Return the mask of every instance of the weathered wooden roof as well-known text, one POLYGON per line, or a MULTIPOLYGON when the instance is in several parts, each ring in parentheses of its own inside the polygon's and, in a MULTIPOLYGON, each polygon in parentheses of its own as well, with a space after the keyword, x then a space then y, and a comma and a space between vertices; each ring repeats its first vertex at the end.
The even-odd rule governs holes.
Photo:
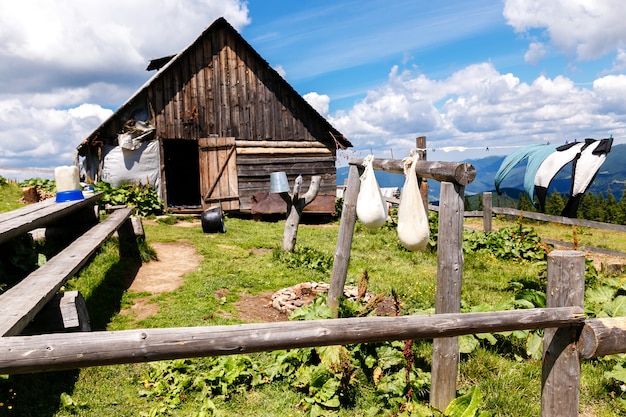
MULTIPOLYGON (((329 132, 329 136, 335 141, 338 148, 345 148, 353 146, 350 142, 321 115, 281 77, 279 73, 271 67, 233 27, 223 18, 219 18, 214 22, 197 38, 186 48, 179 53, 168 60, 163 59, 157 64, 162 65, 155 75, 150 79, 106 120, 86 138, 78 147, 79 152, 90 143, 92 139, 96 139, 101 131, 113 120, 119 117, 123 113, 126 108, 134 103, 138 97, 142 96, 151 85, 161 77, 167 75, 169 69, 174 67, 179 60, 182 60, 198 41, 206 37, 215 36, 215 34, 224 31, 235 37, 240 44, 246 49, 246 53, 254 57, 263 68, 271 73, 277 83, 281 84, 284 91, 291 96, 290 99, 298 101, 314 115, 315 122, 329 132)), ((154 60, 152 61, 148 68, 155 65, 154 60)), ((225 39, 225 37, 220 36, 219 39, 225 39)))

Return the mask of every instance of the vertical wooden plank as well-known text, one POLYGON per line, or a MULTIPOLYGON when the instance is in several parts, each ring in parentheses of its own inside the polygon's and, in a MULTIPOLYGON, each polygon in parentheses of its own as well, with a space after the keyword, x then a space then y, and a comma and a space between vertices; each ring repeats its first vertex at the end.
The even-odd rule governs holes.
POLYGON ((206 82, 207 60, 205 57, 205 45, 208 41, 204 35, 196 47, 194 76, 196 79, 196 97, 198 130, 196 139, 207 136, 208 133, 205 129, 207 125, 207 111, 206 106, 207 102, 206 91, 206 82))
POLYGON ((257 122, 258 94, 257 90, 258 86, 253 65, 253 59, 249 56, 246 50, 246 65, 245 69, 246 73, 246 87, 248 96, 247 109, 249 116, 248 136, 244 139, 252 140, 257 139, 257 122))
POLYGON ((215 138, 215 148, 213 152, 215 156, 215 164, 211 168, 211 183, 216 182, 215 190, 212 195, 218 197, 228 196, 228 179, 221 175, 220 174, 220 169, 226 165, 227 161, 228 150, 226 148, 226 138, 221 137, 219 138, 215 138))
MULTIPOLYGON (((228 190, 229 196, 239 196, 239 180, 237 166, 237 154, 236 149, 231 153, 230 149, 236 146, 235 143, 236 138, 230 137, 227 142, 230 156, 226 170, 224 174, 227 178, 228 186, 228 190)), ((240 207, 240 199, 239 198, 235 199, 229 199, 228 210, 238 210, 240 207)))
POLYGON ((276 87, 275 85, 275 81, 268 76, 266 79, 268 85, 266 89, 266 94, 265 103, 264 107, 266 115, 266 130, 268 139, 277 140, 278 138, 277 133, 277 129, 279 126, 279 121, 277 115, 277 100, 274 91, 276 87))
POLYGON ((483 192, 483 230, 486 232, 491 232, 492 228, 492 192, 483 192))
POLYGON ((239 86, 241 105, 241 126, 239 130, 239 139, 252 139, 251 126, 251 114, 250 110, 252 97, 251 96, 251 89, 248 75, 249 71, 247 66, 248 56, 247 50, 240 45, 238 45, 238 70, 239 86))
POLYGON ((189 123, 193 116, 195 85, 195 81, 191 70, 193 67, 192 61, 195 60, 193 49, 181 57, 181 78, 180 82, 181 100, 181 112, 180 116, 181 130, 181 137, 188 139, 194 138, 195 129, 193 125, 189 123))
POLYGON ((157 129, 156 133, 156 137, 162 138, 166 136, 166 122, 165 115, 164 88, 163 86, 165 77, 161 77, 156 79, 152 86, 150 87, 153 91, 152 95, 153 99, 153 108, 155 113, 155 125, 157 129))
MULTIPOLYGON (((579 416, 580 381, 580 359, 576 345, 578 337, 579 328, 573 327, 544 329, 543 349, 541 411, 543 417, 564 416, 579 416)), ((584 280, 585 262, 584 253, 579 251, 555 250, 548 254, 546 307, 567 307, 578 306, 583 307, 584 299, 584 280)))
POLYGON ((229 102, 230 124, 230 128, 227 136, 232 136, 239 137, 241 98, 239 89, 238 68, 238 57, 237 55, 234 37, 230 34, 229 39, 228 56, 229 78, 229 102))
POLYGON ((182 120, 182 94, 181 87, 182 89, 181 74, 181 63, 177 62, 171 67, 172 71, 171 73, 173 78, 173 107, 172 111, 173 121, 173 129, 174 138, 178 139, 183 137, 182 120))
POLYGON ((228 129, 228 119, 227 114, 228 104, 228 100, 226 92, 227 64, 227 58, 225 42, 225 36, 223 31, 219 31, 216 35, 218 39, 215 45, 220 48, 217 53, 214 69, 215 73, 215 82, 216 86, 215 90, 216 102, 216 109, 217 128, 215 133, 219 136, 224 136, 228 129))
POLYGON ((164 76, 160 78, 163 80, 164 109, 163 111, 164 115, 165 126, 164 131, 164 137, 169 139, 174 138, 173 123, 173 97, 172 76, 164 76))
MULTIPOLYGON (((421 136, 416 138, 416 146, 421 160, 426 161, 427 159, 426 140, 426 136, 421 136)), ((424 204, 425 211, 427 214, 429 210, 428 207, 429 202, 428 199, 428 182, 426 178, 420 178, 421 183, 420 187, 421 197, 424 204)))
MULTIPOLYGON (((436 301, 436 313, 460 313, 461 291, 463 268, 462 238, 464 203, 464 187, 447 182, 441 182, 438 240, 438 259, 436 301)), ((458 337, 436 338, 433 342, 433 350, 431 376, 431 405, 438 410, 444 411, 449 404, 456 396, 456 383, 459 359, 458 337)))
POLYGON ((216 66, 214 48, 213 44, 214 35, 213 35, 204 39, 204 54, 206 66, 204 69, 205 85, 205 98, 206 96, 205 109, 206 131, 204 132, 206 136, 216 133, 216 127, 215 90, 216 86, 215 77, 215 68, 216 66))
POLYGON ((270 140, 274 139, 273 133, 271 130, 273 122, 272 116, 272 108, 271 110, 272 101, 270 97, 270 89, 268 85, 271 81, 269 79, 268 75, 269 69, 264 68, 260 70, 263 72, 263 88, 261 108, 260 110, 263 115, 263 140, 270 140))
POLYGON ((360 187, 360 179, 359 168, 354 165, 350 165, 348 179, 344 195, 344 199, 337 242, 328 294, 328 305, 333 311, 337 318, 339 297, 343 295, 343 290, 345 283, 350 257, 351 246, 353 237, 356 220, 356 203, 360 187))

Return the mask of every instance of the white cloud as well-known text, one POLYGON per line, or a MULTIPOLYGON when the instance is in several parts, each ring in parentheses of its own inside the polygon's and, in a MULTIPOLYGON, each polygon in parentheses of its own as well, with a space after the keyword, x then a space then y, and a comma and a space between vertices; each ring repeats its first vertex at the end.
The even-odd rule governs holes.
POLYGON ((0 3, 0 116, 0 166, 16 166, 45 167, 71 164, 76 146, 113 112, 106 106, 116 108, 141 86, 150 75, 145 70, 149 60, 179 52, 193 41, 217 18, 224 16, 233 27, 240 29, 249 23, 247 4, 244 0, 195 0, 191 1, 161 0, 155 8, 155 3, 147 0, 92 2, 77 0, 23 0, 0 3))
POLYGON ((327 117, 329 113, 329 109, 330 97, 327 95, 321 95, 315 92, 311 92, 304 95, 303 98, 319 113, 323 116, 327 117))
POLYGON ((626 119, 625 114, 626 116, 626 75, 621 74, 619 75, 609 75, 595 80, 593 84, 594 91, 598 99, 598 106, 599 110, 605 113, 615 115, 612 117, 619 117, 623 120, 626 119))
POLYGON ((614 59, 612 68, 605 72, 610 73, 621 72, 625 70, 626 70, 626 52, 623 48, 619 48, 617 52, 615 59, 614 59))
POLYGON ((547 54, 547 49, 544 43, 538 42, 532 42, 529 46, 529 50, 525 53, 524 58, 525 62, 535 65, 547 54))
POLYGON ((505 5, 503 13, 508 22, 517 32, 529 32, 534 29, 544 31, 542 35, 549 39, 556 48, 567 55, 583 60, 596 59, 626 46, 626 27, 623 23, 626 19, 626 10, 623 6, 623 0, 560 0, 546 1, 504 0, 505 5))
POLYGON ((111 115, 112 111, 96 105, 83 105, 65 110, 46 108, 38 108, 25 106, 17 100, 0 101, 0 143, 4 144, 0 150, 0 166, 15 166, 15 158, 19 157, 20 166, 40 167, 45 166, 67 165, 73 160, 76 147, 85 137, 111 115))
POLYGON ((368 94, 348 112, 339 112, 331 117, 331 122, 350 139, 357 149, 371 150, 387 156, 390 148, 397 156, 415 147, 415 137, 427 135, 428 147, 451 150, 483 148, 514 147, 535 143, 553 142, 558 143, 588 137, 606 137, 610 134, 623 135, 626 131, 623 126, 626 119, 626 76, 607 76, 596 80, 591 89, 578 87, 568 78, 560 76, 551 79, 541 75, 531 83, 524 83, 511 74, 501 74, 489 63, 467 66, 443 80, 430 80, 422 74, 392 71, 386 84, 368 94))
POLYGON ((249 23, 246 3, 236 0, 200 0, 185 2, 174 0, 161 0, 157 7, 150 0, 93 2, 74 0, 40 1, 33 0, 24 0, 17 2, 0 2, 0 61, 7 64, 0 67, 0 91, 12 91, 19 86, 19 91, 41 89, 48 85, 71 87, 79 86, 85 78, 98 79, 105 81, 118 80, 133 71, 136 77, 131 83, 144 76, 143 71, 149 59, 176 53, 189 44, 209 25, 218 17, 223 16, 237 29, 249 23))

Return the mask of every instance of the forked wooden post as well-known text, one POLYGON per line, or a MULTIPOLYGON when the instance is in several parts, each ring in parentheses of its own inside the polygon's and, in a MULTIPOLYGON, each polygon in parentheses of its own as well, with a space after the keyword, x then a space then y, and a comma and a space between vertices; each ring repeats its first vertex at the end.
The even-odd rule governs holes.
MULTIPOLYGON (((541 417, 566 416, 579 416, 580 378, 580 360, 577 343, 580 326, 558 328, 547 328, 544 333, 541 396, 541 417)), ((548 255, 547 274, 547 307, 583 307, 584 297, 584 282, 585 262, 584 253, 579 251, 555 250, 548 255)))
POLYGON ((492 192, 483 192, 483 232, 491 232, 492 228, 492 214, 493 216, 492 207, 492 192))
POLYGON ((337 243, 327 301, 328 305, 337 317, 338 313, 339 298, 343 293, 350 257, 351 247, 356 221, 356 205, 357 199, 360 189, 360 177, 359 168, 355 165, 350 165, 348 179, 346 186, 337 243))
MULTIPOLYGON (((464 186, 447 182, 441 182, 437 256, 438 262, 435 313, 458 313, 460 309, 463 266, 462 240, 464 205, 464 186)), ((459 360, 459 354, 458 337, 437 338, 433 342, 433 349, 431 379, 431 404, 434 408, 444 411, 452 400, 456 397, 456 383, 459 360)))

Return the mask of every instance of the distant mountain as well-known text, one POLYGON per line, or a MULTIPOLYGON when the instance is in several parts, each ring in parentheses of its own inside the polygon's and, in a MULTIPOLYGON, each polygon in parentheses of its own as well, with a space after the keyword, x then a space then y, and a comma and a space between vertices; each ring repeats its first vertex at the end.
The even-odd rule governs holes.
MULTIPOLYGON (((619 200, 623 192, 626 179, 626 144, 613 146, 604 163, 600 169, 589 190, 595 194, 602 193, 606 196, 609 191, 619 200)), ((490 191, 495 192, 494 182, 495 176, 505 156, 490 156, 485 158, 464 160, 458 162, 466 162, 474 166, 476 170, 476 179, 465 188, 466 195, 472 195, 490 191)), ((527 161, 523 161, 510 172, 502 183, 502 190, 511 197, 517 199, 520 193, 524 193, 523 180, 527 161)), ((569 196, 572 165, 568 164, 557 175, 550 185, 549 193, 556 191, 569 196)), ((376 171, 376 176, 380 187, 395 187, 402 188, 404 181, 404 175, 380 171, 376 171)), ((433 202, 439 200, 439 181, 429 180, 429 201, 433 202)), ((337 185, 343 185, 348 175, 348 167, 339 167, 337 171, 337 185)))

